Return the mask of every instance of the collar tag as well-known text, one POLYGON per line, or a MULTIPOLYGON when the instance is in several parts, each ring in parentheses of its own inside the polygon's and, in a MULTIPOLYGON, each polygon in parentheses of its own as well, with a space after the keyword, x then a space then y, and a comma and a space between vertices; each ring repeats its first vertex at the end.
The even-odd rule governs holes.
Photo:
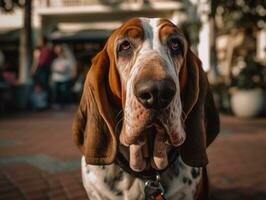
POLYGON ((166 200, 162 194, 160 194, 156 196, 154 200, 166 200))
POLYGON ((146 200, 165 200, 164 196, 164 192, 165 192, 163 187, 160 181, 160 175, 158 174, 157 173, 156 180, 147 180, 145 183, 144 189, 145 197, 146 200))

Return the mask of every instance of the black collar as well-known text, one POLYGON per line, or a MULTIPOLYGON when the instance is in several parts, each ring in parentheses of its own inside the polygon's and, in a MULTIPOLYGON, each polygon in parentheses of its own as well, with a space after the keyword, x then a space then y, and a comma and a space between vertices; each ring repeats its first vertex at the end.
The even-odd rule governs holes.
POLYGON ((157 170, 153 169, 153 168, 149 170, 145 170, 141 172, 137 172, 131 169, 129 165, 129 163, 122 154, 122 153, 118 151, 115 163, 126 172, 135 177, 144 180, 156 180, 156 176, 161 174, 165 171, 172 165, 179 155, 179 151, 178 148, 172 148, 168 154, 168 159, 169 163, 167 167, 165 169, 161 170, 157 170))

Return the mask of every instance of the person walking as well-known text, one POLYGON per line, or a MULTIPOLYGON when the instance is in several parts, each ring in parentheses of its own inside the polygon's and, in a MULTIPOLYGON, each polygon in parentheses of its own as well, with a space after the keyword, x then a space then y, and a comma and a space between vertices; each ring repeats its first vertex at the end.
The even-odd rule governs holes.
POLYGON ((56 57, 53 62, 51 68, 53 88, 53 96, 54 102, 53 107, 56 108, 62 108, 69 104, 71 100, 71 94, 72 80, 74 79, 76 72, 76 61, 71 51, 67 45, 56 45, 54 49, 56 56, 56 57))
POLYGON ((48 107, 49 93, 49 80, 51 64, 53 60, 54 56, 52 49, 48 47, 47 42, 47 38, 43 36, 41 36, 37 41, 37 46, 34 52, 34 58, 33 65, 31 71, 34 83, 33 90, 33 107, 40 110, 40 109, 44 109, 48 107))

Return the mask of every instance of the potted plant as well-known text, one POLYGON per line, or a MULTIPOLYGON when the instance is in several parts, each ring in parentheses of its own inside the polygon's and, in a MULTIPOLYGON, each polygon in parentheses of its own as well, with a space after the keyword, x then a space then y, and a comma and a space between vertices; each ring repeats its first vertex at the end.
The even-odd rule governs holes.
POLYGON ((260 114, 263 110, 265 99, 266 77, 266 66, 264 66, 258 62, 251 56, 247 56, 244 58, 240 58, 237 60, 237 64, 233 67, 232 72, 232 83, 231 81, 232 86, 230 91, 231 93, 231 108, 234 114, 239 117, 243 118, 247 118, 254 117, 260 114))

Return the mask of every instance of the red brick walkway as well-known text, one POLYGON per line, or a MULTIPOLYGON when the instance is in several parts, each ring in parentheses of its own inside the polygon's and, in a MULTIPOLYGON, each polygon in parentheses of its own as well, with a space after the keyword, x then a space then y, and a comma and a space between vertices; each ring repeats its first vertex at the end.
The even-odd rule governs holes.
POLYGON ((214 188, 213 192, 215 197, 214 199, 221 200, 266 200, 266 122, 265 118, 250 120, 241 120, 231 117, 221 116, 222 124, 221 133, 218 138, 210 147, 208 150, 210 163, 208 167, 209 169, 209 174, 214 188))
POLYGON ((20 115, 0 120, 0 199, 5 200, 82 200, 86 199, 86 195, 81 183, 80 168, 80 154, 76 147, 72 143, 70 134, 73 112, 61 112, 61 113, 49 111, 50 112, 35 113, 20 115))
MULTIPOLYGON (((80 168, 80 154, 77 149, 72 143, 70 135, 70 130, 73 114, 73 110, 61 112, 48 111, 39 113, 20 114, 15 116, 10 116, 0 119, 0 200, 72 200, 86 199, 86 195, 81 185, 80 168)), ((231 200, 266 199, 266 174, 265 170, 266 162, 266 119, 258 119, 250 121, 237 120, 235 118, 222 116, 222 133, 212 146, 208 149, 210 161, 208 168, 213 188, 213 197, 217 200, 231 200)))

